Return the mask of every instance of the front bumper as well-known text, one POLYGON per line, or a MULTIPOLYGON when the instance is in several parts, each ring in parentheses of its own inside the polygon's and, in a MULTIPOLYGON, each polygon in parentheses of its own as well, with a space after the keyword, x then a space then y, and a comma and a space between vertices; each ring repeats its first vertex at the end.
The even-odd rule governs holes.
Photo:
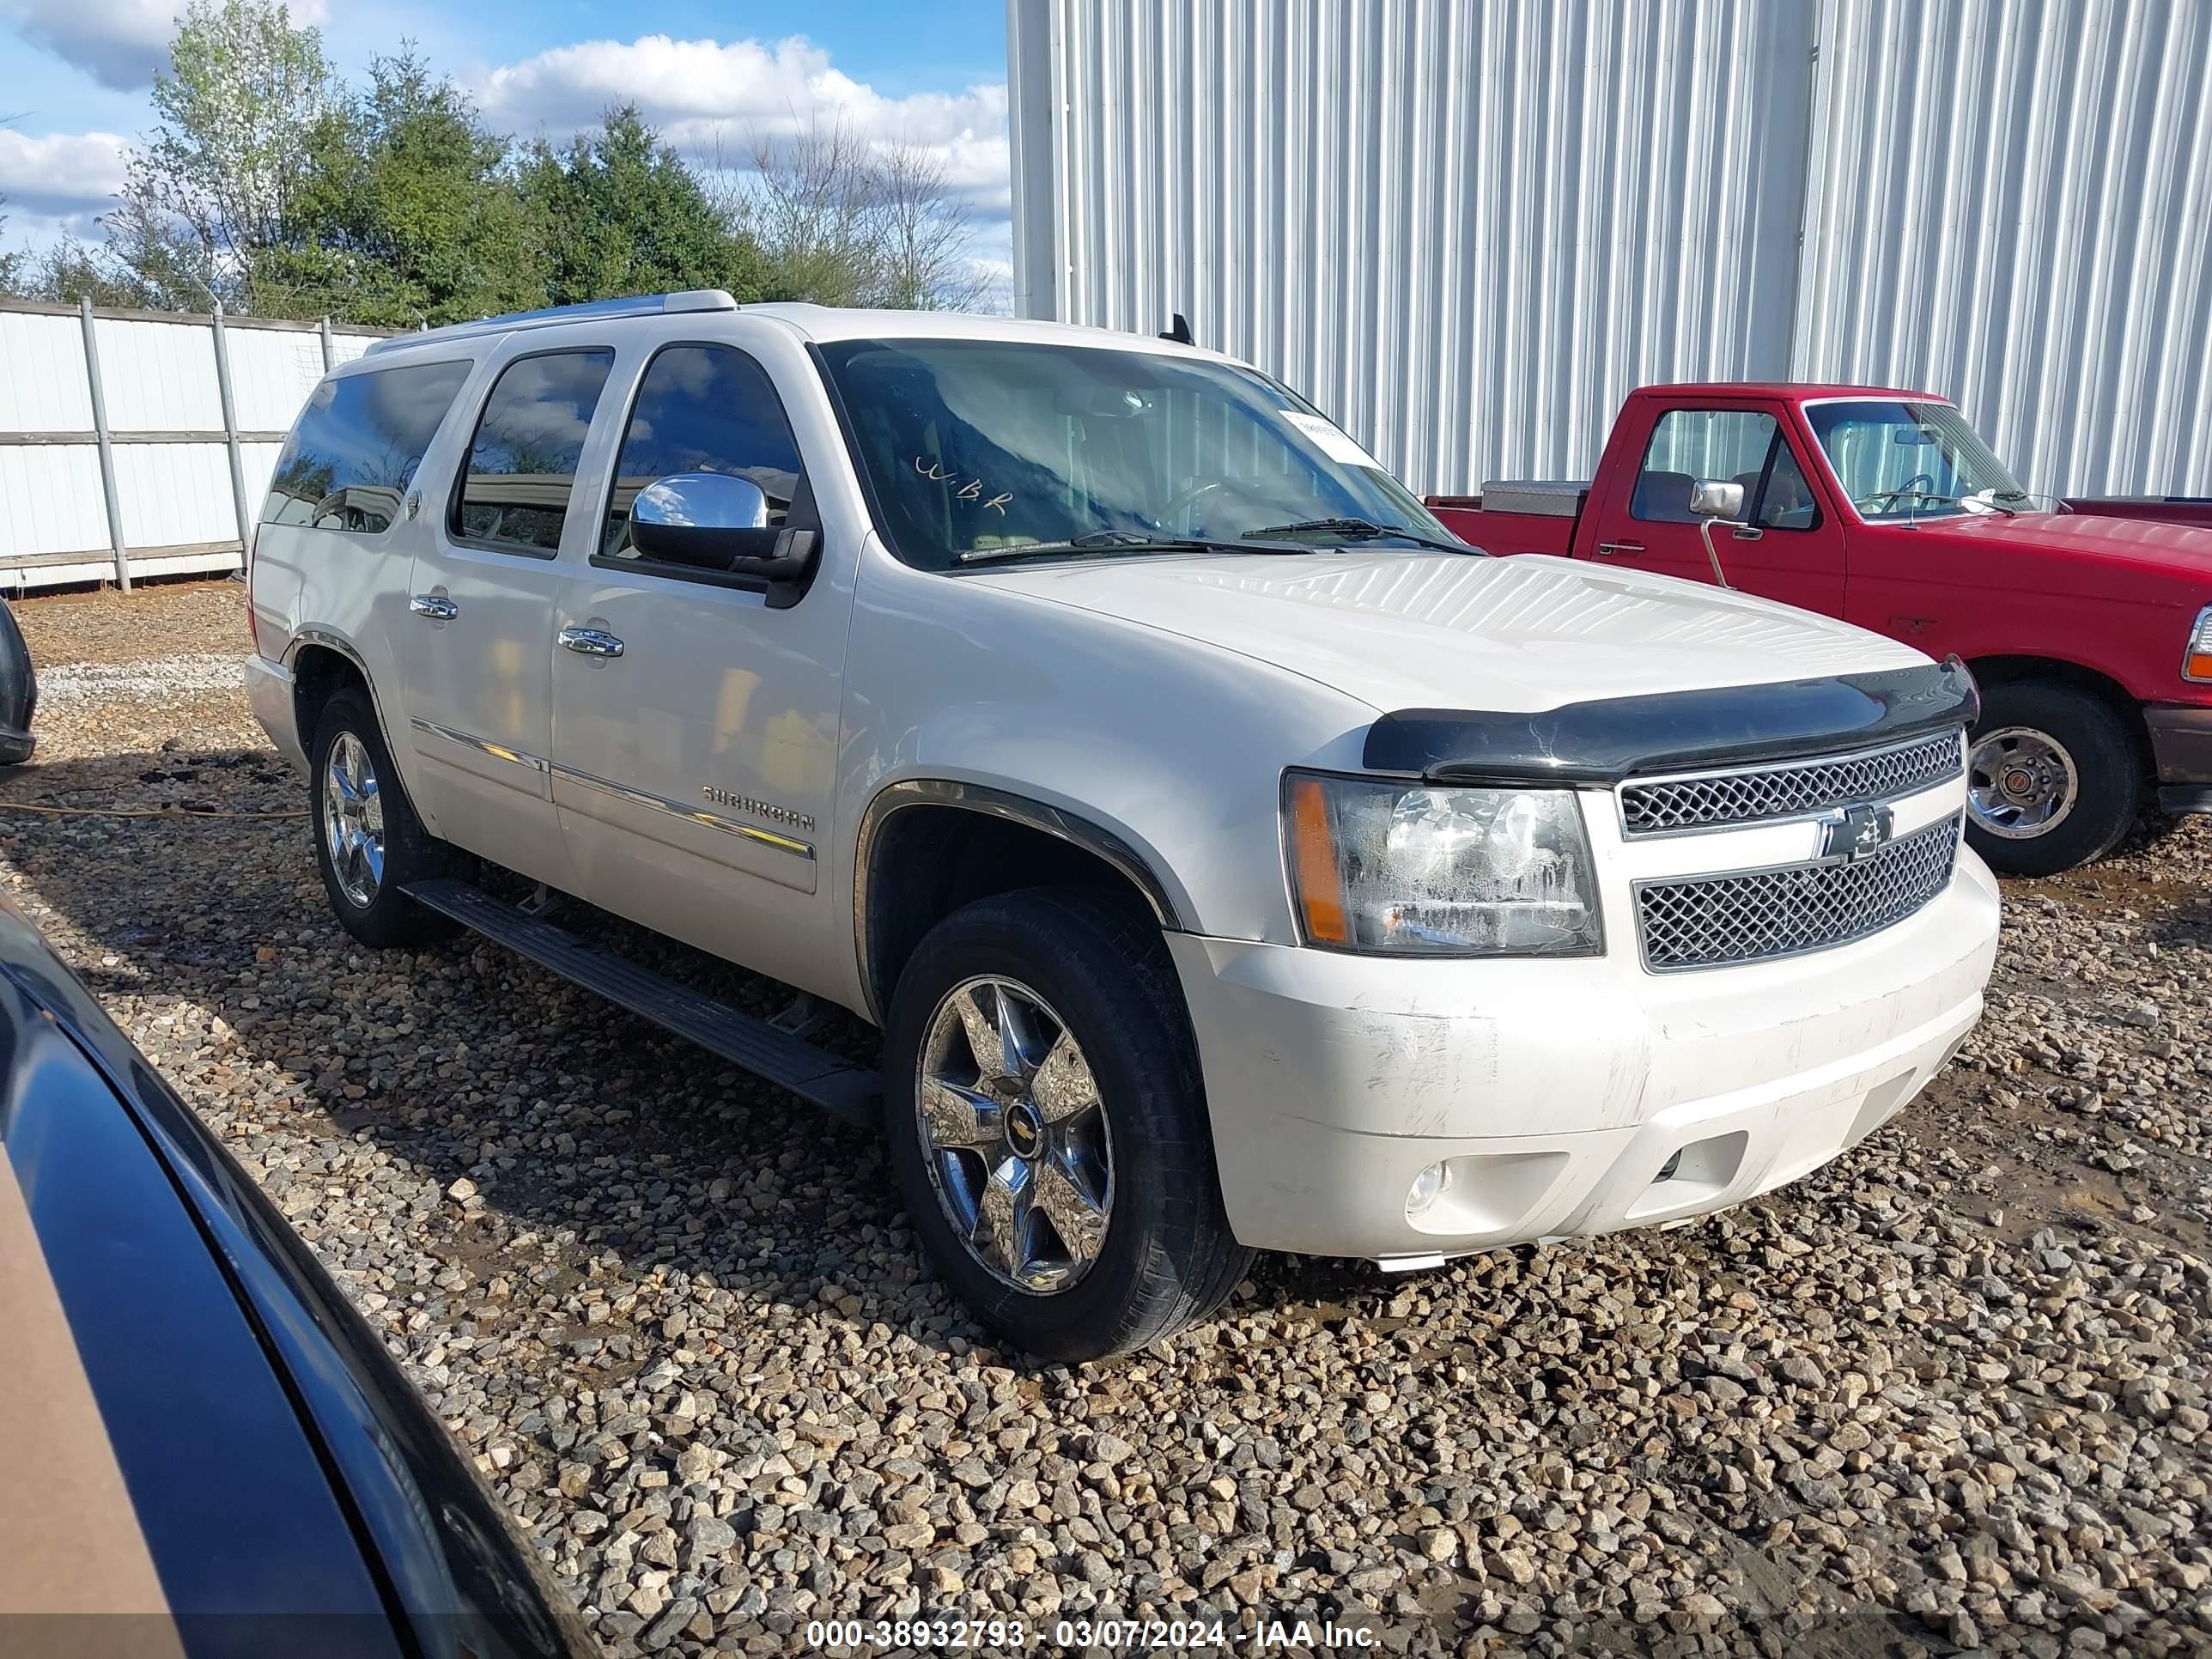
POLYGON ((288 666, 256 654, 246 659, 245 677, 250 705, 254 715, 281 754, 303 773, 310 767, 298 728, 294 676, 288 666))
POLYGON ((1858 943, 1794 958, 1680 975, 1646 975, 1628 953, 1577 961, 1405 961, 1188 935, 1168 936, 1199 1038, 1224 1205, 1237 1239, 1261 1249, 1389 1260, 1447 1256, 1549 1237, 1589 1234, 1680 1218, 1729 1206, 1796 1178, 1845 1150, 1896 1112, 1937 1072, 1978 1020, 1996 943, 1998 890, 1984 866, 1963 848, 1950 886, 1911 919, 1858 943), (1415 1175, 1438 1162, 1450 1171, 1443 1195, 1415 1218, 1406 1208, 1415 1175))
POLYGON ((2159 783, 2160 805, 2168 811, 2212 811, 2212 707, 2150 703, 2144 710, 2159 783))

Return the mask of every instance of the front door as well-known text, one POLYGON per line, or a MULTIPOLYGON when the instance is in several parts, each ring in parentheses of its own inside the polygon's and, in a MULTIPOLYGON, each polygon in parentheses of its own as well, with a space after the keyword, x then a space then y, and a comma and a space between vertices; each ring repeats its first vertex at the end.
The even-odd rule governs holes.
POLYGON ((558 622, 565 647, 553 652, 554 795, 570 862, 593 903, 807 989, 837 990, 843 980, 823 967, 841 949, 849 963, 852 925, 827 915, 834 885, 821 867, 830 841, 849 591, 822 579, 793 605, 755 580, 641 557, 628 534, 628 505, 647 483, 681 472, 738 474, 759 484, 770 504, 762 555, 782 527, 820 529, 799 449, 773 380, 751 352, 727 343, 678 343, 662 346, 644 366, 622 435, 605 511, 590 554, 565 586, 558 622))
POLYGON ((551 675, 564 539, 592 533, 591 514, 569 510, 588 435, 615 354, 604 349, 541 351, 517 356, 498 369, 472 435, 447 514, 417 542, 402 659, 409 740, 416 754, 417 805, 435 834, 501 865, 559 886, 574 885, 550 788, 552 725, 551 675))
POLYGON ((1746 528, 1714 527, 1711 544, 1728 586, 1832 615, 1841 616, 1845 597, 1844 543, 1839 527, 1824 513, 1790 437, 1771 411, 1746 406, 1668 409, 1656 419, 1637 471, 1612 481, 1594 544, 1600 559, 1710 583, 1715 577, 1698 518, 1688 507, 1692 488, 1699 479, 1737 483, 1744 489, 1746 528))

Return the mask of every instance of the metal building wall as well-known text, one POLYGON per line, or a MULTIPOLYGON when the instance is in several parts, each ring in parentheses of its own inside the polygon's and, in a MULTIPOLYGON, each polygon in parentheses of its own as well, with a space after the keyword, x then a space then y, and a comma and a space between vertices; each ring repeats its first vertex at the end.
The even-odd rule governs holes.
MULTIPOLYGON (((9 302, 0 306, 0 586, 23 588, 117 575, 95 429, 104 411, 114 471, 120 534, 134 574, 232 569, 240 562, 241 540, 217 370, 216 337, 212 318, 97 309, 91 321, 104 409, 94 407, 83 316, 77 308, 9 302)), ((248 516, 258 511, 285 432, 324 369, 324 334, 317 325, 227 317, 222 337, 231 374, 234 418, 248 516)), ((331 362, 350 361, 378 335, 343 328, 329 334, 331 362)))
POLYGON ((2033 486, 2068 490, 2212 489, 2212 118, 2207 112, 2212 0, 1009 0, 1018 311, 1148 332, 1184 311, 1200 342, 1253 360, 1306 392, 1417 489, 1469 491, 1486 477, 1587 475, 1623 392, 1652 380, 1796 376, 1905 382, 1953 393, 2033 486))
POLYGON ((1793 361, 1797 374, 1928 387, 1950 394, 2026 484, 2061 493, 2212 493, 2212 3, 2191 0, 1826 0, 1802 325, 1793 361))
POLYGON ((1462 5, 1408 0, 1013 1, 1017 143, 1036 143, 1031 97, 1047 100, 1050 162, 1024 155, 1017 204, 1017 307, 1027 313, 1152 331, 1186 312, 1200 342, 1254 360, 1308 393, 1407 479, 1433 489, 1469 488, 1484 475, 1556 476, 1595 460, 1590 440, 1631 386, 1725 367, 1731 374, 1779 374, 1786 365, 1803 152, 1811 13, 1761 0, 1471 0, 1462 5), (1768 98, 1742 95, 1749 83, 1784 88, 1768 98), (1034 226, 1050 224, 1049 258, 1034 226))

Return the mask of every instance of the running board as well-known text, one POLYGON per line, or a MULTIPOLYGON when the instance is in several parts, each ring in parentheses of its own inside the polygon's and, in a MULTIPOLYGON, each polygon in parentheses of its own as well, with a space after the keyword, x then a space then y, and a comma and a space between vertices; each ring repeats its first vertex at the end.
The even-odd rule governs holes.
POLYGON ((410 883, 403 890, 409 896, 573 981, 848 1122, 872 1127, 878 1119, 881 1084, 878 1072, 853 1064, 760 1018, 713 1000, 520 909, 463 880, 439 878, 410 883))

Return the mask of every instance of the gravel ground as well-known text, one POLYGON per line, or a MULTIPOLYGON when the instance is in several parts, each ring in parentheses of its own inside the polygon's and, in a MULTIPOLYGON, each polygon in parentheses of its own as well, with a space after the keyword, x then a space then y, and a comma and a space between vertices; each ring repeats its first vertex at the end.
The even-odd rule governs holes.
MULTIPOLYGON (((1112 1368, 1041 1368, 992 1348, 921 1269, 878 1146, 489 946, 375 955, 350 944, 325 914, 303 822, 43 817, 0 811, 0 878, 308 1238, 388 1341, 615 1651, 802 1651, 811 1618, 1024 1617, 1046 1635, 1058 1617, 1336 1618, 1409 1653, 2152 1654, 2212 1652, 2212 1449, 2205 1385, 2212 1167, 2202 1109, 2212 1084, 2212 820, 2147 830, 2096 871, 2013 885, 1990 1018, 1946 1077, 1896 1125, 1784 1194, 1682 1230, 1493 1254, 1403 1279, 1353 1263, 1267 1261, 1217 1322, 1112 1368)), ((41 665, 104 662, 124 672, 49 676, 37 763, 0 779, 0 801, 286 811, 302 796, 209 658, 246 637, 234 584, 18 606, 41 665)), ((761 1007, 772 988, 670 947, 658 959, 761 1007)), ((833 1040, 865 1055, 873 1038, 854 1023, 833 1040)))

